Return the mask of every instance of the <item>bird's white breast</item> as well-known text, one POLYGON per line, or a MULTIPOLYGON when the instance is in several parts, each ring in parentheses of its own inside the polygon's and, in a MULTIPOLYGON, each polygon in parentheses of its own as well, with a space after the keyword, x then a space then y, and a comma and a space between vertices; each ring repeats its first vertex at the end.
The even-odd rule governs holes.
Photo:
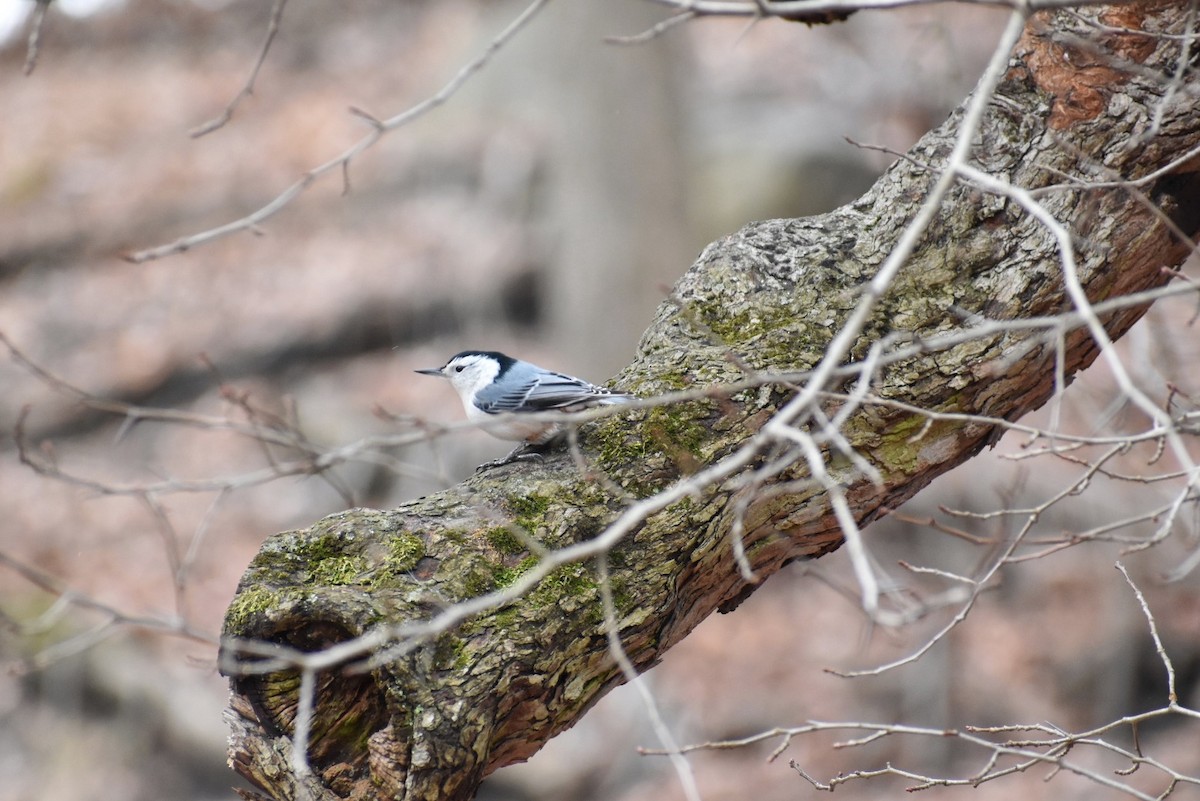
POLYGON ((464 397, 463 404, 468 420, 479 423, 486 432, 498 438, 513 441, 525 441, 537 444, 547 441, 558 431, 559 425, 542 420, 522 420, 512 414, 500 415, 490 414, 481 410, 471 401, 464 397))

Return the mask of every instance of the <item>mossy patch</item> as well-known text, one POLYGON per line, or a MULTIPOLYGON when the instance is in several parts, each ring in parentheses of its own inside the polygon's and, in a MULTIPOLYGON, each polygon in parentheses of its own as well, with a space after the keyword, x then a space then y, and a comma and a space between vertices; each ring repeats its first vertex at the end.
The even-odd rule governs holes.
POLYGON ((349 560, 359 558, 363 541, 351 530, 346 530, 342 522, 323 520, 308 532, 297 531, 283 532, 267 540, 250 565, 250 570, 258 583, 283 585, 315 581, 325 583, 346 583, 350 572, 360 572, 366 564, 361 561, 353 565, 349 560))
POLYGON ((257 586, 247 588, 237 593, 225 614, 224 634, 238 636, 249 629, 249 625, 253 620, 281 603, 282 599, 281 593, 262 587, 257 586))
POLYGON ((275 564, 284 559, 293 566, 300 566, 310 570, 313 564, 335 557, 344 555, 352 540, 335 531, 315 529, 311 532, 285 532, 270 540, 260 552, 259 556, 275 564))
POLYGON ((487 617, 496 627, 505 628, 511 626, 517 622, 519 616, 516 607, 509 606, 495 611, 487 617))
POLYGON ((633 608, 635 601, 634 595, 629 591, 629 582, 620 575, 610 575, 610 590, 615 611, 618 619, 626 615, 633 608))
POLYGON ((884 435, 880 444, 874 451, 877 463, 885 470, 897 470, 911 474, 921 468, 922 451, 932 443, 936 443, 947 436, 952 436, 962 428, 963 423, 952 420, 930 420, 923 415, 913 414, 893 424, 884 435))
POLYGON ((513 514, 515 523, 528 531, 532 533, 545 526, 544 516, 552 504, 552 499, 548 496, 536 493, 527 493, 507 496, 506 503, 513 514))
POLYGON ((440 531, 440 536, 444 539, 454 544, 461 544, 467 541, 471 534, 470 530, 459 528, 447 528, 440 531))
POLYGON ((444 632, 438 636, 434 643, 433 652, 433 661, 435 669, 442 670, 460 669, 465 666, 468 660, 465 641, 451 632, 444 632))
POLYGON ((702 301, 693 297, 688 305, 701 322, 720 340, 719 344, 735 351, 753 368, 781 371, 805 370, 813 367, 837 327, 824 324, 813 324, 811 309, 816 307, 802 298, 796 300, 796 306, 779 306, 754 303, 731 315, 727 300, 702 301))
POLYGON ((493 578, 496 586, 500 588, 511 586, 518 578, 538 564, 539 560, 537 556, 529 556, 522 560, 516 565, 512 567, 508 567, 501 565, 496 567, 493 573, 493 578))
POLYGON ((721 417, 714 401, 700 400, 647 409, 639 419, 612 424, 607 421, 596 429, 594 438, 598 451, 598 462, 601 468, 615 477, 627 491, 638 497, 644 497, 659 490, 675 477, 691 473, 701 468, 712 454, 716 440, 711 429, 721 417), (633 474, 641 477, 636 481, 630 481, 633 474))
POLYGON ((698 420, 711 418, 712 412, 711 405, 704 402, 697 402, 670 407, 657 407, 650 410, 644 425, 645 430, 654 440, 659 449, 677 461, 681 461, 681 454, 686 453, 697 458, 702 457, 701 448, 709 436, 708 428, 698 420))
POLYGON ((522 541, 510 528, 501 526, 489 529, 485 533, 485 537, 489 544, 499 553, 505 555, 514 555, 524 552, 526 548, 522 541))
POLYGON ((598 590, 598 584, 589 566, 581 563, 560 566, 553 570, 542 579, 528 597, 530 602, 540 608, 549 607, 562 608, 563 604, 568 598, 581 599, 595 596, 598 590))
POLYGON ((427 552, 425 544, 421 537, 410 532, 402 532, 385 540, 386 553, 381 564, 374 569, 372 584, 376 588, 397 586, 399 579, 411 573, 427 552))
POLYGON ((497 580, 494 572, 486 570, 481 567, 474 567, 462 578, 462 586, 465 594, 464 599, 477 597, 490 592, 497 587, 497 580))
POLYGON ((412 570, 420 559, 426 554, 426 547, 424 541, 417 535, 407 532, 403 532, 389 539, 387 544, 388 554, 386 558, 386 567, 393 572, 406 572, 412 570))
POLYGON ((309 565, 309 575, 313 583, 324 585, 346 585, 358 583, 367 570, 366 560, 358 556, 341 555, 325 558, 309 565))

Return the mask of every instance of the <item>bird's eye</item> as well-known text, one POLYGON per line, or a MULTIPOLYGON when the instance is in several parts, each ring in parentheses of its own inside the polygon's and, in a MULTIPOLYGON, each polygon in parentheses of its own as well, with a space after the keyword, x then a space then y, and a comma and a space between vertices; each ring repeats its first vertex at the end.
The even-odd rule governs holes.
POLYGON ((455 372, 462 372, 465 366, 461 365, 457 365, 453 368, 455 372))

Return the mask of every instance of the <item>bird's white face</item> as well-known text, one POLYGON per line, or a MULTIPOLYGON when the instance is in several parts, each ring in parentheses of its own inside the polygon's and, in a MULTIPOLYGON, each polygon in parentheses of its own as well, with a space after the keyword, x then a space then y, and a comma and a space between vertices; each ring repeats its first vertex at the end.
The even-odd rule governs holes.
POLYGON ((465 401, 473 396, 480 389, 490 384, 499 373, 500 365, 494 358, 478 354, 470 354, 456 357, 450 361, 442 368, 441 372, 465 401))

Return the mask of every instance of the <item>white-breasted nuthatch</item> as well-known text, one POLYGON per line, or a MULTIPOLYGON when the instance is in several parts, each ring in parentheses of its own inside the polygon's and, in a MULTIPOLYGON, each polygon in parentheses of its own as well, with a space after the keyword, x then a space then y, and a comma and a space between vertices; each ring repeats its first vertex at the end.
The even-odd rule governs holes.
POLYGON ((572 376, 545 369, 531 363, 494 351, 467 350, 454 355, 442 367, 415 370, 419 374, 446 377, 458 393, 468 418, 473 421, 492 420, 483 430, 501 439, 522 441, 507 457, 479 466, 481 470, 528 458, 541 458, 535 454, 524 453, 529 447, 547 444, 562 432, 562 426, 552 420, 541 419, 521 420, 519 415, 547 411, 574 412, 597 406, 628 402, 634 396, 615 392, 572 376), (493 419, 498 415, 509 415, 502 421, 493 419))

